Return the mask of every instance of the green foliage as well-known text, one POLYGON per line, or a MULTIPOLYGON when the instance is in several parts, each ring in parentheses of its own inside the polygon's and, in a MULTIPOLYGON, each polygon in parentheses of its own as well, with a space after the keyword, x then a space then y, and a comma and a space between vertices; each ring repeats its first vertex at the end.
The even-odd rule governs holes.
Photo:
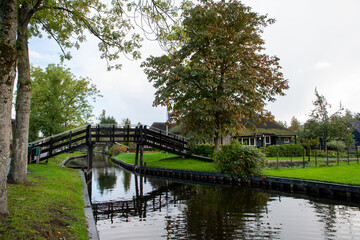
POLYGON ((119 145, 116 145, 112 146, 109 150, 109 154, 115 156, 121 153, 126 153, 128 150, 129 149, 125 146, 119 145))
POLYGON ((112 124, 117 125, 117 123, 116 119, 112 116, 106 116, 105 111, 104 109, 103 111, 99 118, 100 122, 98 123, 103 124, 112 124))
POLYGON ((288 129, 292 131, 297 131, 299 130, 301 126, 299 121, 293 116, 291 120, 290 127, 288 129))
POLYGON ((256 174, 260 174, 264 168, 266 163, 265 155, 256 148, 254 148, 242 145, 236 141, 228 145, 221 146, 221 150, 215 154, 215 159, 218 166, 221 172, 227 174, 236 176, 245 177, 256 174))
POLYGON ((206 144, 198 144, 192 149, 192 153, 196 155, 199 155, 212 158, 215 151, 215 147, 214 145, 206 144))
POLYGON ((31 71, 33 90, 31 95, 32 99, 30 118, 30 141, 35 140, 38 136, 39 131, 48 136, 52 135, 86 124, 92 116, 92 107, 88 99, 95 101, 95 98, 101 96, 95 85, 91 84, 90 80, 86 78, 77 78, 67 69, 59 65, 51 64, 44 70, 39 67, 33 67, 31 71))
POLYGON ((262 52, 264 42, 260 35, 264 27, 274 22, 274 20, 253 12, 238 1, 202 1, 199 5, 183 12, 183 29, 186 37, 181 48, 168 55, 157 57, 150 57, 142 64, 149 79, 157 90, 155 94, 154 105, 168 106, 172 114, 172 119, 183 126, 184 132, 188 135, 202 139, 213 141, 215 136, 215 145, 219 146, 220 137, 233 134, 242 127, 238 124, 240 119, 251 119, 260 115, 265 115, 263 108, 266 102, 275 100, 274 95, 283 95, 283 90, 288 88, 287 81, 283 79, 277 57, 269 57, 262 52))
POLYGON ((284 144, 282 145, 271 145, 265 148, 265 155, 268 157, 276 157, 278 153, 279 155, 277 156, 282 157, 298 157, 303 155, 303 146, 299 144, 284 144))
POLYGON ((343 141, 333 140, 329 142, 328 141, 327 145, 329 149, 339 151, 343 151, 346 147, 345 143, 343 141))
POLYGON ((315 89, 315 93, 316 99, 313 103, 314 107, 310 116, 311 117, 303 126, 299 131, 299 135, 300 141, 308 145, 303 147, 309 148, 313 144, 308 144, 309 140, 319 138, 326 143, 333 140, 341 140, 349 144, 352 142, 353 137, 352 133, 353 129, 349 127, 349 118, 341 113, 345 110, 340 106, 339 110, 338 110, 333 114, 329 116, 328 109, 331 107, 324 96, 318 93, 317 89, 315 89))

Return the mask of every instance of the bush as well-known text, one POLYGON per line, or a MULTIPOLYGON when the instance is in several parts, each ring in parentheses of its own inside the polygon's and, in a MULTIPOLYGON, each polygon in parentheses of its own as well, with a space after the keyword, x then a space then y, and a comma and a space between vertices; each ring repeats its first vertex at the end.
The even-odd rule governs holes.
POLYGON ((215 154, 215 160, 221 172, 227 174, 235 176, 245 177, 256 174, 260 174, 264 168, 266 163, 265 155, 258 150, 258 149, 242 145, 236 141, 228 145, 221 146, 221 150, 215 154))
POLYGON ((206 144, 198 144, 193 150, 192 148, 192 153, 196 155, 199 155, 212 158, 214 154, 215 148, 215 146, 214 145, 206 144))
POLYGON ((342 141, 333 140, 327 143, 327 147, 332 150, 339 151, 343 151, 346 147, 345 143, 342 141))
POLYGON ((299 144, 284 144, 282 145, 271 145, 265 148, 265 153, 267 157, 276 157, 278 152, 279 156, 280 157, 295 157, 302 156, 303 154, 303 146, 299 144))
POLYGON ((109 154, 112 155, 116 156, 117 155, 121 153, 123 153, 127 152, 127 147, 120 145, 116 145, 114 146, 109 150, 109 154))

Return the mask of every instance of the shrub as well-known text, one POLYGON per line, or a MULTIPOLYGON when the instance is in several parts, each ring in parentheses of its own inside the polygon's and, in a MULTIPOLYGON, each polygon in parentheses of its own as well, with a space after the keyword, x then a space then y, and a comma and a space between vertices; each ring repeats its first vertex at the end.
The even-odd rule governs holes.
POLYGON ((215 146, 214 145, 206 144, 199 144, 194 148, 192 150, 193 154, 198 155, 199 155, 212 158, 215 150, 215 146))
POLYGON ((111 154, 109 155, 113 155, 115 156, 121 153, 123 153, 127 152, 127 147, 120 145, 116 145, 112 147, 109 152, 111 154))
POLYGON ((276 157, 278 152, 279 156, 280 157, 293 157, 302 156, 303 152, 303 146, 299 144, 284 144, 282 145, 271 145, 265 148, 265 153, 267 157, 276 157))
POLYGON ((332 150, 341 151, 343 151, 346 147, 345 143, 343 141, 333 140, 327 143, 327 147, 332 150))
POLYGON ((245 177, 256 174, 260 174, 264 168, 266 163, 265 155, 258 150, 258 149, 242 145, 239 142, 235 141, 232 144, 226 145, 221 146, 221 150, 215 154, 215 160, 221 172, 227 174, 235 176, 245 177))

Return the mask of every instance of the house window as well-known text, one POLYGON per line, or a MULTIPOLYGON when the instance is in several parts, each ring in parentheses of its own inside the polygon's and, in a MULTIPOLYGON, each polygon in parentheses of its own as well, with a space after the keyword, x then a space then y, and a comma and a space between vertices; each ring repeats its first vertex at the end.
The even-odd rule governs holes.
POLYGON ((271 137, 270 136, 266 136, 265 139, 265 143, 267 144, 271 144, 271 137))
POLYGON ((288 138, 284 138, 284 143, 290 143, 290 139, 288 138))
POLYGON ((256 143, 255 138, 241 138, 241 140, 242 144, 250 146, 256 146, 256 143))

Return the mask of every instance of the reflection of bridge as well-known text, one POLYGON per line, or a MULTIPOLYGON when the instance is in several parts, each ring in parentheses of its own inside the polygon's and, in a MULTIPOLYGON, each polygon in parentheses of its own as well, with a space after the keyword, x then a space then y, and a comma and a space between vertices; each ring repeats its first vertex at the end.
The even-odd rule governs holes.
MULTIPOLYGON (((187 147, 187 139, 177 135, 167 134, 163 131, 150 128, 150 129, 145 126, 140 126, 132 127, 128 126, 106 125, 97 125, 94 127, 87 125, 59 134, 52 136, 33 142, 29 143, 29 148, 33 148, 39 157, 39 161, 43 161, 62 153, 77 150, 86 147, 89 151, 88 155, 90 159, 88 168, 92 168, 92 161, 91 159, 93 146, 100 143, 133 142, 137 144, 136 153, 136 160, 135 164, 137 164, 137 160, 140 152, 140 166, 142 166, 142 155, 144 146, 148 146, 179 155, 205 160, 209 160, 208 158, 192 155, 187 147)), ((33 162, 35 157, 29 157, 29 162, 33 162)))
POLYGON ((100 203, 93 203, 92 206, 94 215, 96 220, 110 219, 112 220, 115 218, 127 218, 133 216, 137 216, 140 218, 146 218, 147 212, 151 212, 160 211, 169 204, 173 204, 177 203, 178 199, 178 194, 169 194, 169 192, 181 192, 181 195, 187 194, 191 195, 191 190, 186 188, 186 185, 181 184, 173 183, 167 186, 161 186, 147 194, 143 196, 143 176, 140 175, 140 184, 138 181, 138 176, 135 176, 136 196, 134 196, 132 200, 128 200, 112 202, 100 203))

